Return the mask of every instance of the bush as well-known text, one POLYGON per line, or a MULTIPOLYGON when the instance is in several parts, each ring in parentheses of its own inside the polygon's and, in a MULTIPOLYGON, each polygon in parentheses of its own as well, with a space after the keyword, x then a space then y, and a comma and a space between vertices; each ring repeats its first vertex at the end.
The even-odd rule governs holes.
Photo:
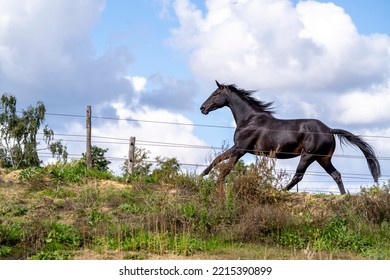
POLYGON ((154 181, 154 182, 167 183, 171 183, 173 178, 177 175, 178 175, 180 170, 180 166, 178 160, 175 158, 163 158, 157 157, 156 159, 157 165, 156 169, 154 169, 151 175, 154 181))
MULTIPOLYGON (((109 167, 108 167, 111 162, 112 161, 107 160, 105 156, 105 153, 109 150, 107 149, 103 149, 96 146, 92 146, 91 148, 92 168, 96 169, 100 171, 108 171, 109 167)), ((86 165, 86 156, 83 152, 82 154, 82 158, 81 162, 86 165)))
POLYGON ((105 169, 94 168, 90 169, 86 167, 85 160, 82 159, 78 160, 73 160, 68 163, 64 163, 58 162, 55 164, 51 164, 45 167, 47 171, 55 180, 64 182, 77 183, 83 182, 84 179, 89 178, 109 179, 113 179, 114 177, 111 172, 105 169))

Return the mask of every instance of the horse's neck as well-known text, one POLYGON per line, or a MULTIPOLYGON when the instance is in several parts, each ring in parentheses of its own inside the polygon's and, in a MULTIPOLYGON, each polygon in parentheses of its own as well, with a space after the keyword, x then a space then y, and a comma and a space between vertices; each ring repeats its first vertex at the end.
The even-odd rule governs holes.
POLYGON ((238 127, 247 122, 247 120, 253 116, 256 112, 248 103, 244 101, 240 98, 238 96, 232 95, 232 99, 228 102, 228 106, 231 110, 237 126, 238 127))

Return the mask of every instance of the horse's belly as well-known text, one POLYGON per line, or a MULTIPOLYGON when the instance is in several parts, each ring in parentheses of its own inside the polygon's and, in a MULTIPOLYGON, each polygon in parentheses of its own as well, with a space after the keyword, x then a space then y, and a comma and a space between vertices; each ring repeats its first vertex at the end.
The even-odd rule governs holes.
POLYGON ((302 144, 293 141, 291 142, 282 142, 278 144, 264 145, 256 145, 255 149, 255 153, 257 154, 261 154, 266 156, 273 157, 280 159, 287 159, 296 157, 301 155, 302 151, 302 144))
POLYGON ((301 155, 301 153, 299 152, 277 152, 276 154, 276 158, 281 159, 288 159, 296 157, 301 155))

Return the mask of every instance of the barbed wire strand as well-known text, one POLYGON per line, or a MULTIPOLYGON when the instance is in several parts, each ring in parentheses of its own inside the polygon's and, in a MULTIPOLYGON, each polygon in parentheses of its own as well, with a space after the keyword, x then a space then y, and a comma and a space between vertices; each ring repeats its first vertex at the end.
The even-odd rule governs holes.
MULTIPOLYGON (((150 120, 139 119, 127 118, 109 117, 105 116, 91 116, 92 119, 98 119, 118 121, 138 122, 143 123, 161 124, 170 125, 188 126, 201 127, 211 128, 232 129, 236 129, 236 126, 225 126, 221 125, 203 124, 191 123, 173 122, 150 120)), ((74 114, 52 113, 46 113, 46 115, 58 116, 62 117, 66 117, 85 118, 85 115, 74 114)), ((369 135, 363 134, 358 136, 370 138, 375 138, 390 139, 390 136, 373 135, 369 135)), ((332 134, 334 133, 312 132, 307 132, 313 134, 332 134)), ((276 132, 281 130, 275 129, 267 129, 267 131, 276 132)), ((299 132, 291 130, 283 130, 294 133, 299 133, 299 132)))
MULTIPOLYGON (((221 147, 204 145, 199 145, 179 143, 165 142, 157 141, 141 140, 137 140, 137 146, 150 146, 159 147, 178 148, 195 149, 218 150, 222 150, 225 148, 221 147)), ((119 138, 100 136, 93 136, 91 141, 96 144, 106 144, 125 145, 129 145, 129 141, 123 138, 119 138), (120 141, 98 141, 92 139, 96 139, 118 140, 120 141)), ((338 154, 333 154, 333 157, 343 158, 350 159, 358 159, 365 160, 366 158, 362 155, 338 154)), ((86 139, 70 139, 60 138, 59 140, 66 142, 86 143, 86 139)), ((298 157, 301 153, 281 152, 276 152, 279 154, 283 154, 298 157)), ((376 159, 386 161, 390 160, 390 156, 378 156, 376 159)), ((64 136, 75 137, 79 136, 85 137, 85 135, 61 134, 57 135, 64 136)), ((238 149, 238 150, 250 153, 254 150, 248 149, 238 149)), ((274 151, 262 151, 262 153, 267 154, 272 154, 274 151)), ((317 156, 328 156, 321 154, 311 154, 317 156)))

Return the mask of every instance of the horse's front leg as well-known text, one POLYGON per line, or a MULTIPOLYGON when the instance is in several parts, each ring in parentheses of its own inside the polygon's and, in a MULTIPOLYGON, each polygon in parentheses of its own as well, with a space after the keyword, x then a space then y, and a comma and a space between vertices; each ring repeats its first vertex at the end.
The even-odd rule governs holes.
POLYGON ((218 164, 223 161, 230 158, 235 150, 235 145, 223 153, 217 156, 212 162, 199 176, 200 177, 202 177, 208 175, 212 169, 213 168, 218 164))

